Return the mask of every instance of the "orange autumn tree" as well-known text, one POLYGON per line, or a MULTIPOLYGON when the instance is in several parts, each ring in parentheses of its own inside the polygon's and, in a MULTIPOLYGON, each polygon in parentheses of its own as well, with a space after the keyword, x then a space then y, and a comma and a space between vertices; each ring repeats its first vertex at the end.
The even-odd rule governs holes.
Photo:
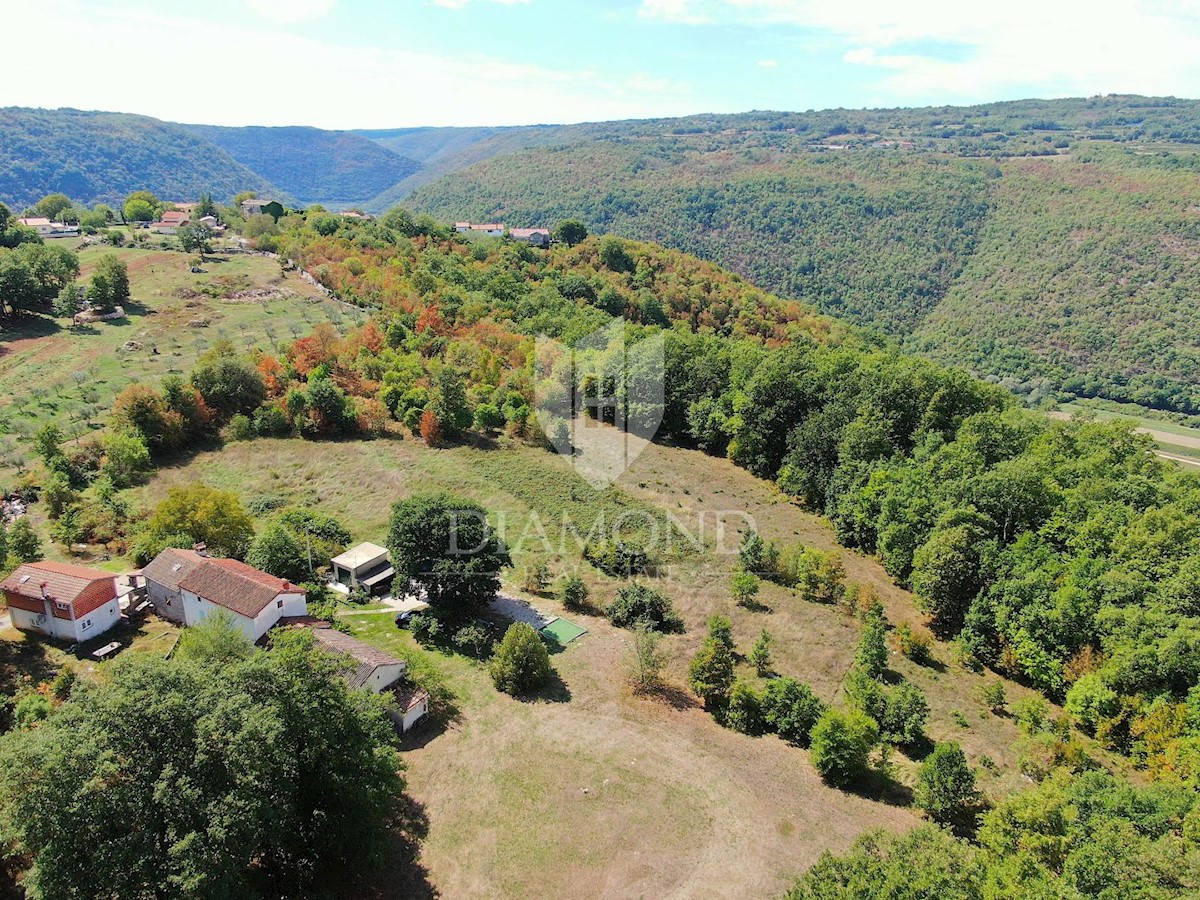
POLYGON ((442 433, 441 425, 434 410, 430 407, 425 409, 420 420, 420 430, 421 436, 425 443, 429 447, 434 447, 440 442, 442 433))

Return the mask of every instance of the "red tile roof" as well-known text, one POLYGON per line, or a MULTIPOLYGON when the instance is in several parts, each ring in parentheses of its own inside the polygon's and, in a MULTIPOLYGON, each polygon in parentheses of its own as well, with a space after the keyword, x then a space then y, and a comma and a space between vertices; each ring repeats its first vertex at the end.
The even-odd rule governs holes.
POLYGON ((178 590, 181 581, 206 559, 192 549, 169 548, 164 550, 144 568, 143 573, 148 579, 174 592, 178 590))
POLYGON ((44 561, 20 565, 0 586, 10 606, 40 613, 45 611, 44 599, 52 600, 51 611, 56 617, 66 619, 77 618, 93 611, 116 597, 115 577, 110 573, 77 565, 44 561), (59 608, 59 603, 67 605, 67 609, 59 608))
POLYGON ((245 617, 254 618, 283 593, 305 593, 286 580, 278 578, 241 562, 230 559, 205 559, 179 582, 180 588, 245 617))
POLYGON ((356 638, 329 628, 314 628, 313 633, 315 640, 328 652, 342 654, 351 658, 355 664, 347 670, 346 679, 352 688, 360 688, 364 686, 374 671, 381 666, 402 666, 399 677, 403 677, 406 667, 404 661, 356 638))

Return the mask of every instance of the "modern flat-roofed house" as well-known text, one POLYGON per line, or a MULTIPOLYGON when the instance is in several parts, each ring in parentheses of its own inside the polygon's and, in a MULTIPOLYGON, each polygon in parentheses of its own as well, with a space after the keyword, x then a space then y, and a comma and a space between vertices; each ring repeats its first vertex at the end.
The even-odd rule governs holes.
POLYGON ((42 237, 46 238, 67 237, 79 236, 79 226, 58 222, 54 222, 44 217, 21 217, 16 220, 21 225, 32 228, 42 237))
POLYGON ((544 228, 512 228, 509 233, 512 239, 526 242, 534 246, 543 247, 549 247, 551 242, 551 235, 549 230, 544 228))
POLYGON ((369 542, 365 542, 331 559, 330 585, 347 593, 358 588, 370 594, 378 595, 386 593, 390 588, 395 575, 395 570, 391 563, 389 551, 385 548, 369 542))
POLYGON ((297 586, 236 560, 209 558, 197 552, 172 548, 165 550, 143 569, 148 594, 157 609, 170 610, 165 616, 185 626, 192 626, 221 610, 228 614, 252 643, 262 638, 282 617, 307 616, 306 592, 297 586))
POLYGON ((407 666, 405 662, 363 641, 335 630, 323 624, 313 629, 313 634, 318 646, 329 652, 348 657, 349 662, 342 675, 352 689, 366 688, 376 693, 390 692, 395 698, 398 708, 392 717, 405 732, 428 711, 428 693, 405 681, 407 666))
POLYGON ((114 574, 71 564, 42 561, 22 564, 0 585, 8 605, 13 626, 20 630, 37 632, 51 637, 74 642, 83 641, 105 632, 119 621, 121 615, 114 574))

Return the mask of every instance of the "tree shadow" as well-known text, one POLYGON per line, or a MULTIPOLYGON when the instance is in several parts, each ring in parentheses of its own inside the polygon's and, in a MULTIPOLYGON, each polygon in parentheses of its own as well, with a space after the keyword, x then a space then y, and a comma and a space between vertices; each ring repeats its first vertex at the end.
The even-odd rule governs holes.
POLYGON ((689 692, 673 684, 663 682, 654 688, 638 693, 637 696, 664 703, 677 711, 683 711, 702 708, 699 700, 689 692))
POLYGON ((843 788, 849 793, 894 807, 911 807, 914 795, 912 788, 899 782, 886 773, 873 768, 854 783, 843 788))
POLYGON ((914 761, 919 762, 925 760, 934 749, 935 743, 925 734, 923 733, 913 741, 900 746, 905 755, 914 761))
POLYGON ((382 900, 401 897, 416 900, 433 900, 441 895, 430 880, 428 869, 420 862, 420 845, 428 837, 429 825, 428 813, 422 803, 405 793, 399 801, 387 835, 380 866, 377 870, 348 878, 341 885, 329 885, 330 895, 351 900, 382 900))
POLYGON ((773 612, 773 607, 754 599, 750 599, 739 602, 738 606, 751 612, 769 613, 773 612))
POLYGON ((530 694, 516 698, 526 702, 568 703, 571 699, 573 694, 557 672, 553 672, 547 683, 539 690, 530 694))

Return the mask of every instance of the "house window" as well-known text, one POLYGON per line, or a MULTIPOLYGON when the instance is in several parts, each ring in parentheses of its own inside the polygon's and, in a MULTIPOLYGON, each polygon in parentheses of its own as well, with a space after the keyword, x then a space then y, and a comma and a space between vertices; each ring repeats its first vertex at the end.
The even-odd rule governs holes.
POLYGON ((284 601, 281 597, 279 600, 278 598, 276 605, 278 609, 282 609, 284 605, 284 601))
POLYGON ((91 617, 82 621, 81 626, 81 631, 85 631, 91 628, 93 623, 91 617))
POLYGON ((56 606, 59 610, 64 611, 68 610, 68 604, 64 602, 60 601, 56 601, 56 606))

